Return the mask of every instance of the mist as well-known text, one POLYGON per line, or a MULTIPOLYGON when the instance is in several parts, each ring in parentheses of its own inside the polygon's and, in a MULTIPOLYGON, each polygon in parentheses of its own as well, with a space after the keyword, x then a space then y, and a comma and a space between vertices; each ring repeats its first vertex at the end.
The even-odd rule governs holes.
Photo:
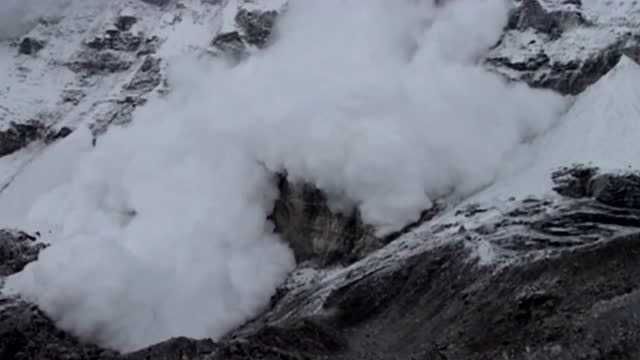
POLYGON ((2 4, 0 7, 0 40, 15 38, 23 35, 33 28, 40 18, 48 18, 58 16, 62 14, 65 8, 69 5, 72 0, 2 0, 2 4))
MULTIPOLYGON (((512 152, 553 125, 565 107, 562 97, 507 82, 481 68, 481 54, 496 43, 507 20, 508 4, 502 0, 457 0, 439 8, 425 1, 292 0, 276 27, 273 45, 238 64, 184 56, 169 59, 172 93, 166 98, 153 98, 136 113, 132 126, 111 129, 94 148, 78 146, 91 143, 89 134, 81 128, 51 151, 83 148, 70 170, 71 176, 42 194, 29 209, 26 223, 50 230, 52 246, 43 252, 39 260, 8 280, 6 286, 37 303, 63 328, 118 350, 133 350, 173 336, 219 337, 256 315, 267 303, 294 263, 291 252, 266 220, 278 195, 273 174, 285 171, 290 178, 311 182, 326 192, 335 211, 357 207, 366 222, 376 225, 380 233, 395 230, 414 220, 438 198, 461 199, 494 182, 512 152)), ((39 165, 45 174, 47 163, 39 165)))

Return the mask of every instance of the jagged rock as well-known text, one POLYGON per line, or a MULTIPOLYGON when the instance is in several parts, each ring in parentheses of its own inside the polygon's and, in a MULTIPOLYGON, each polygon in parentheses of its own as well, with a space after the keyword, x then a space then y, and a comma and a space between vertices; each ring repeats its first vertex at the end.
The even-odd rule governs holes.
POLYGON ((265 46, 270 36, 278 14, 276 11, 267 11, 263 12, 255 11, 249 11, 245 9, 240 9, 235 18, 236 24, 244 31, 244 39, 247 43, 255 46, 261 48, 265 46))
POLYGON ((552 175, 552 179, 555 185, 553 190, 562 195, 574 198, 592 197, 599 202, 613 207, 622 208, 640 209, 640 175, 633 172, 610 173, 600 174, 599 168, 580 165, 562 168, 556 171, 552 175))
POLYGON ((53 129, 51 129, 45 137, 45 142, 49 143, 57 141, 57 140, 65 138, 70 135, 73 131, 71 128, 64 126, 57 130, 53 129))
POLYGON ((56 328, 52 320, 35 306, 19 299, 9 298, 0 298, 0 359, 9 360, 55 359, 78 360, 117 360, 117 354, 90 344, 84 344, 72 336, 56 328))
POLYGON ((590 196, 589 183, 591 180, 600 170, 596 167, 592 167, 581 165, 575 165, 577 166, 564 167, 553 172, 551 176, 554 184, 553 190, 562 195, 573 198, 581 198, 590 196))
POLYGON ((0 277, 7 276, 21 271, 29 263, 36 260, 40 251, 47 246, 42 243, 36 243, 36 237, 20 231, 12 231, 4 229, 0 229, 0 277))
POLYGON ((66 64, 68 68, 74 72, 82 74, 86 76, 91 76, 108 74, 126 71, 132 66, 132 62, 121 58, 117 55, 111 52, 106 51, 104 52, 85 52, 81 54, 79 59, 66 64))
POLYGON ((129 52, 133 52, 138 50, 143 42, 142 36, 132 34, 126 31, 121 31, 117 29, 113 29, 105 32, 103 36, 96 37, 85 44, 90 48, 96 50, 109 50, 129 52))
POLYGON ((8 129, 0 131, 0 157, 8 155, 25 147, 30 143, 40 138, 43 132, 43 127, 41 123, 32 121, 33 122, 21 123, 10 123, 8 129))
POLYGON ((531 87, 552 89, 562 94, 576 95, 583 91, 616 66, 624 54, 637 52, 636 47, 627 45, 626 39, 599 51, 584 59, 563 59, 559 60, 553 59, 543 52, 521 58, 517 57, 512 58, 503 56, 489 57, 485 60, 489 66, 501 72, 500 68, 516 71, 517 80, 526 81, 531 87))
POLYGON ((172 0, 141 0, 142 2, 147 3, 152 5, 161 6, 165 6, 169 4, 172 0))
POLYGON ((114 26, 120 31, 125 32, 130 30, 134 24, 136 24, 138 20, 135 16, 127 15, 122 15, 117 17, 114 26))
POLYGON ((633 173, 625 174, 605 174, 594 176, 589 183, 589 194, 594 197, 597 201, 611 206, 625 208, 640 209, 640 175, 633 173))
POLYGON ((280 197, 277 201, 272 214, 270 218, 276 226, 276 230, 289 245, 292 249, 298 263, 311 260, 322 266, 338 263, 350 263, 383 246, 382 240, 376 237, 374 233, 374 228, 364 224, 356 210, 347 215, 335 214, 329 209, 326 197, 322 191, 307 183, 300 183, 292 184, 287 181, 286 176, 281 176, 279 182, 280 197))
POLYGON ((239 31, 225 32, 217 35, 210 44, 223 53, 236 57, 241 57, 248 46, 254 46, 258 48, 263 48, 267 45, 279 12, 272 10, 266 11, 248 10, 241 7, 235 17, 235 22, 239 31))
POLYGON ((156 88, 162 82, 161 63, 161 59, 150 56, 147 56, 131 81, 125 85, 125 90, 138 91, 144 93, 148 92, 156 88))
POLYGON ((406 225, 403 229, 386 235, 382 237, 376 235, 376 228, 363 222, 358 210, 354 209, 348 214, 332 212, 328 204, 328 199, 324 192, 311 184, 303 182, 290 183, 285 175, 279 175, 278 187, 280 195, 269 218, 274 222, 276 232, 291 246, 298 263, 309 261, 321 267, 337 264, 349 264, 362 258, 387 244, 437 215, 441 208, 440 204, 424 211, 416 222, 406 225))
POLYGON ((38 40, 30 37, 26 37, 21 40, 18 46, 18 50, 19 54, 24 55, 34 55, 44 48, 45 44, 44 41, 38 40))

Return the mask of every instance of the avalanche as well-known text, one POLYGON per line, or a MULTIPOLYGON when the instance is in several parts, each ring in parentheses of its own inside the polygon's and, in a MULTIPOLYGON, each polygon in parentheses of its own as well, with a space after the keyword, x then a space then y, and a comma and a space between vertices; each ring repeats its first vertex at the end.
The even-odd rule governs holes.
POLYGON ((478 65, 484 51, 496 43, 507 20, 509 8, 504 0, 458 0, 437 8, 427 2, 410 1, 299 0, 290 2, 275 31, 274 44, 237 64, 195 55, 192 50, 174 46, 199 39, 207 25, 198 25, 196 4, 178 26, 162 17, 164 44, 159 53, 168 55, 170 93, 166 98, 154 96, 135 113, 131 126, 111 129, 92 148, 90 135, 81 126, 74 134, 40 153, 0 196, 0 214, 13 214, 10 224, 40 230, 52 246, 43 252, 39 260, 8 280, 7 286, 38 304, 63 328, 116 349, 133 350, 172 336, 218 337, 259 313, 294 264, 289 250, 277 237, 267 219, 277 195, 272 174, 284 171, 291 177, 312 182, 328 193, 336 211, 357 206, 366 221, 377 226, 381 233, 394 230, 411 221, 437 197, 462 198, 494 182, 511 154, 526 141, 547 131, 556 122, 565 102, 559 96, 506 82, 478 65))

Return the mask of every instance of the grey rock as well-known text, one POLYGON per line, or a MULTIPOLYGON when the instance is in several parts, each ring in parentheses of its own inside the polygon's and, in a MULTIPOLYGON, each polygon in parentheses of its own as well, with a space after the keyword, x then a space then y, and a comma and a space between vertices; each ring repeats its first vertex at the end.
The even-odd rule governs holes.
POLYGON ((635 173, 624 173, 622 174, 603 174, 595 176, 590 181, 588 189, 590 195, 600 202, 614 207, 640 209, 640 175, 635 173))
POLYGON ((374 235, 374 228, 364 224, 356 210, 347 215, 335 214, 329 209, 326 197, 322 191, 307 183, 300 183, 292 184, 287 181, 286 176, 280 176, 279 181, 280 198, 276 202, 273 213, 270 218, 276 226, 276 230, 289 245, 292 249, 298 263, 312 261, 323 267, 329 265, 337 263, 348 264, 383 246, 382 240, 374 235))
POLYGON ((29 37, 24 37, 20 42, 18 46, 18 50, 19 54, 24 55, 34 55, 44 48, 46 42, 29 37))
POLYGON ((39 252, 47 246, 45 244, 36 242, 36 237, 23 232, 4 229, 0 229, 0 277, 7 276, 21 271, 30 262, 37 260, 39 252))
POLYGON ((153 5, 158 6, 165 6, 169 4, 173 0, 141 0, 142 2, 153 5))
POLYGON ((199 340, 195 340, 184 337, 173 338, 147 348, 123 355, 121 360, 143 360, 152 359, 173 360, 196 359, 200 359, 207 355, 212 354, 216 349, 216 345, 211 339, 199 340))
POLYGON ((117 360, 117 354, 90 344, 83 343, 74 337, 56 328, 52 320, 34 305, 28 303, 20 299, 0 297, 0 359, 7 360, 61 359, 70 360, 117 360))
POLYGON ((161 84, 162 80, 161 63, 161 59, 151 56, 147 56, 135 74, 133 78, 129 83, 125 85, 125 89, 131 91, 137 91, 143 93, 151 91, 161 84))
POLYGON ((254 46, 258 48, 263 48, 268 45, 278 14, 276 10, 264 11, 251 11, 244 9, 240 9, 236 15, 235 20, 238 30, 219 34, 212 40, 211 45, 220 51, 224 54, 230 55, 235 58, 241 58, 244 54, 248 46, 254 46))
POLYGON ((573 166, 561 168, 553 172, 551 176, 554 184, 553 190, 561 195, 573 198, 581 198, 590 196, 589 184, 592 178, 599 173, 599 168, 578 164, 573 166))
POLYGON ((34 121, 30 121, 25 123, 19 123, 11 122, 6 130, 0 131, 0 157, 11 154, 25 147, 32 142, 42 137, 44 128, 40 122, 34 121))
POLYGON ((143 42, 142 36, 132 34, 127 31, 121 31, 117 29, 108 30, 103 36, 96 37, 85 44, 90 48, 96 50, 109 50, 129 52, 134 52, 139 49, 143 42))
POLYGON ((262 49, 267 43, 272 32, 275 21, 278 15, 277 11, 267 11, 263 12, 255 11, 249 11, 245 9, 240 9, 235 18, 235 22, 244 31, 244 40, 248 43, 262 49))
POLYGON ((132 61, 121 58, 120 56, 112 52, 106 51, 104 52, 88 51, 80 54, 79 58, 76 60, 66 64, 67 67, 74 72, 87 76, 104 75, 126 71, 133 65, 132 61))
POLYGON ((124 15, 122 16, 118 16, 115 21, 114 25, 115 25, 116 29, 123 32, 129 31, 132 27, 132 26, 138 22, 138 19, 134 16, 124 15))

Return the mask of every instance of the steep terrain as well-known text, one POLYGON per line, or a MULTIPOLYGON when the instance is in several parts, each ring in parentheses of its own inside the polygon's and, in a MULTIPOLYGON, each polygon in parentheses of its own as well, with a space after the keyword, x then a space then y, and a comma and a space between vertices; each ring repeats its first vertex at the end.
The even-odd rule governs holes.
MULTIPOLYGON (((22 270, 56 248, 54 224, 49 229, 24 220, 33 216, 33 204, 68 181, 79 158, 114 141, 104 134, 128 129, 140 108, 159 118, 164 110, 158 104, 173 92, 169 67, 185 57, 222 59, 234 64, 261 53, 287 34, 273 29, 290 5, 283 0, 161 0, 73 1, 61 16, 44 17, 22 37, 0 41, 0 227, 0 290, 0 359, 525 359, 636 359, 640 354, 638 323, 640 196, 636 139, 640 69, 638 54, 640 7, 635 1, 599 1, 523 0, 515 3, 500 39, 477 60, 493 73, 512 81, 571 95, 569 108, 559 121, 537 132, 502 160, 509 163, 481 185, 465 192, 443 191, 423 204, 421 215, 388 232, 367 221, 363 208, 336 203, 336 185, 282 170, 268 173, 276 190, 267 219, 281 239, 287 243, 297 264, 276 289, 248 289, 252 293, 273 294, 267 304, 250 305, 229 329, 217 324, 214 339, 147 331, 154 346, 123 344, 106 323, 88 329, 61 316, 64 297, 46 299, 43 310, 15 291, 6 291, 1 285, 32 276, 22 270)), ((117 212, 117 222, 128 225, 140 210, 107 196, 104 207, 117 212)), ((217 314, 195 302, 191 309, 180 309, 188 320, 217 314)), ((175 250, 198 264, 218 260, 214 253, 194 258, 175 250)), ((98 262, 103 254, 78 253, 85 263, 98 262)), ((44 217, 56 219, 56 209, 44 206, 44 217)), ((281 254, 264 246, 262 258, 281 254)), ((278 269, 265 269, 279 273, 288 268, 285 259, 278 269)), ((100 218, 85 217, 86 221, 100 225, 100 218)), ((203 275, 213 283, 217 272, 203 275)), ((154 233, 149 227, 133 235, 154 233)), ((157 133, 159 146, 168 140, 157 133)), ((435 0, 436 10, 448 3, 435 0)), ((178 274, 199 277, 197 271, 178 274)), ((175 136, 192 136, 176 129, 175 136)))

